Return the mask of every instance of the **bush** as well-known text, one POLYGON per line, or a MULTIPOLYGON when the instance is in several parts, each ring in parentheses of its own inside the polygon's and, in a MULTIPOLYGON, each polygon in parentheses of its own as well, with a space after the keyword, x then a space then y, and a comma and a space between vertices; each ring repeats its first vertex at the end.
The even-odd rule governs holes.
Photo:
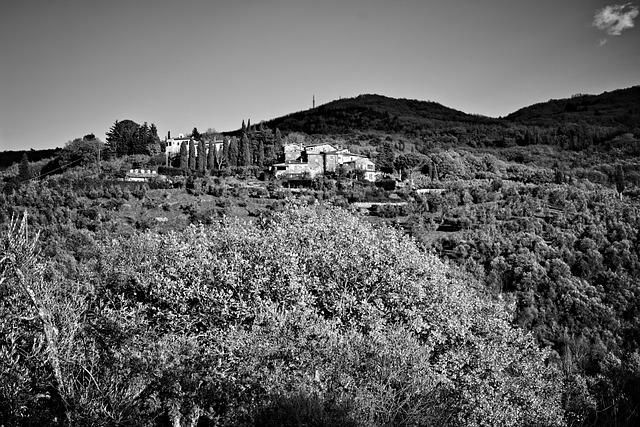
POLYGON ((394 191, 396 188, 396 181, 393 179, 382 179, 375 182, 376 187, 382 188, 383 189, 387 191, 394 191))

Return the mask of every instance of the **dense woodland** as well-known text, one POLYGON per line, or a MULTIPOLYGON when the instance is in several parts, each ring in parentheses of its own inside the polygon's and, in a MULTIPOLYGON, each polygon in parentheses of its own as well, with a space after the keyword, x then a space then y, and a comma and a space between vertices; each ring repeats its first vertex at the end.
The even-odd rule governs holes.
MULTIPOLYGON (((71 141, 50 160, 26 158, 3 172, 0 196, 0 387, 0 417, 6 425, 384 425, 638 426, 640 421, 640 207, 638 91, 637 87, 596 96, 582 95, 525 108, 502 120, 472 116, 435 104, 366 95, 333 103, 227 134, 220 159, 179 157, 174 167, 163 166, 162 145, 154 126, 116 121, 105 144, 90 135, 71 141), (276 181, 268 173, 283 143, 321 140, 339 144, 371 157, 388 178, 371 184, 340 174, 309 180, 276 181), (123 171, 133 167, 162 169, 170 178, 146 183, 123 182, 123 171)), ((206 142, 211 135, 193 131, 193 137, 206 142)))

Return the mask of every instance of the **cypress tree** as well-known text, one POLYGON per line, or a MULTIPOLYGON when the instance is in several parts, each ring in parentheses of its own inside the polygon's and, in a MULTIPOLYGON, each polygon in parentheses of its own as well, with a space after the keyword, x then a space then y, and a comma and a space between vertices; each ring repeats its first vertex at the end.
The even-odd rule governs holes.
POLYGON ((228 154, 228 165, 231 166, 237 166, 238 164, 238 144, 237 139, 234 135, 229 143, 228 154))
POLYGON ((203 172, 207 170, 208 168, 208 156, 207 145, 203 140, 201 143, 203 151, 202 169, 201 169, 203 172))
POLYGON ((214 143, 212 139, 209 143, 207 159, 207 165, 206 169, 209 170, 215 169, 213 168, 216 167, 217 163, 216 161, 217 155, 214 143))
POLYGON ((252 162, 251 161, 251 154, 250 143, 247 134, 243 134, 240 144, 238 148, 238 160, 237 162, 238 166, 250 166, 252 162))
POLYGON ((265 155, 264 151, 264 144, 262 139, 260 139, 259 142, 258 146, 257 161, 257 165, 261 168, 265 167, 264 166, 265 155))
POLYGON ((19 165, 19 175, 18 177, 20 182, 28 181, 28 180, 32 178, 32 175, 30 166, 27 155, 25 152, 22 157, 21 161, 19 165))
POLYGON ((273 146, 274 154, 274 162, 276 162, 281 158, 279 157, 284 156, 283 149, 282 140, 282 136, 280 131, 277 127, 275 130, 274 148, 273 146))
POLYGON ((196 170, 196 154, 195 143, 192 137, 189 142, 188 163, 188 168, 191 170, 196 170))
POLYGON ((245 122, 243 119, 242 124, 241 130, 242 134, 246 133, 246 127, 245 122))
POLYGON ((230 165, 229 160, 229 138, 225 137, 223 141, 222 154, 222 162, 225 166, 229 166, 230 165))
POLYGON ((197 170, 202 172, 206 170, 207 153, 206 150, 206 143, 202 141, 200 141, 198 145, 196 164, 196 168, 197 170))
POLYGON ((186 141, 181 142, 180 153, 180 168, 183 169, 187 169, 188 167, 188 150, 186 141))

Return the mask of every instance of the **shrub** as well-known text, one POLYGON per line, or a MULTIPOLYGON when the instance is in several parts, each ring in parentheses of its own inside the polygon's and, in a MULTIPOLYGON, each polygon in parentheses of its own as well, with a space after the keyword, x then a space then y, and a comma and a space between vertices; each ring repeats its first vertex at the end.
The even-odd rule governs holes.
POLYGON ((394 191, 396 187, 396 181, 393 179, 382 179, 375 182, 376 187, 382 188, 383 189, 387 191, 394 191))

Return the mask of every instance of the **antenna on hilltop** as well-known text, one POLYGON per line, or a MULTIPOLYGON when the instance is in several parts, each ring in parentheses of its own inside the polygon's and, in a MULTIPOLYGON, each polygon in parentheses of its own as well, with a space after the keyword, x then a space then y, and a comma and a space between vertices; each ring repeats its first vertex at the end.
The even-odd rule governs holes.
POLYGON ((315 108, 315 95, 313 95, 312 108, 315 108))

